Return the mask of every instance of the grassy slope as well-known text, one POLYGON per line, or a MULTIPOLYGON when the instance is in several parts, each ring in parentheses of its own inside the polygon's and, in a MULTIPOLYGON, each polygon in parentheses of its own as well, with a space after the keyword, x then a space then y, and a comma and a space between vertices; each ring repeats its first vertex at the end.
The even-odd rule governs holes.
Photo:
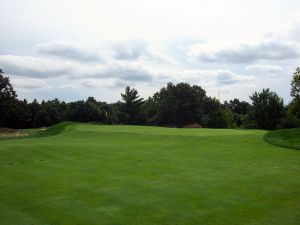
MULTIPOLYGON (((59 134, 64 131, 64 129, 69 125, 74 124, 76 123, 70 122, 62 122, 62 123, 52 126, 46 129, 25 129, 13 130, 16 132, 13 132, 11 131, 12 134, 15 133, 20 133, 24 135, 9 135, 5 136, 6 135, 0 136, 0 140, 18 139, 31 138, 45 137, 49 136, 53 136, 59 134)), ((5 131, 6 127, 5 129, 4 127, 4 133, 5 131)))
POLYGON ((268 133, 264 136, 264 139, 269 143, 278 146, 286 147, 300 150, 300 128, 295 128, 293 129, 287 129, 272 131, 268 133))
POLYGON ((0 224, 11 225, 43 224, 60 225, 83 224, 145 225, 156 224, 166 225, 182 224, 229 225, 241 224, 254 225, 289 225, 300 224, 300 151, 272 146, 262 140, 265 131, 206 129, 183 129, 130 126, 103 126, 79 124, 74 124, 66 127, 60 135, 0 141, 0 224))

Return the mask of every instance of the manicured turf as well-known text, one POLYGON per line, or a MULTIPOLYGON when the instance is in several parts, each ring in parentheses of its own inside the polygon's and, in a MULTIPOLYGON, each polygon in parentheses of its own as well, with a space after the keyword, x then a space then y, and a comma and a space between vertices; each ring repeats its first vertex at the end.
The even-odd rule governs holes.
POLYGON ((300 150, 300 128, 293 128, 295 129, 290 129, 278 130, 272 131, 268 133, 264 136, 265 140, 271 144, 278 146, 286 147, 300 150))
POLYGON ((44 132, 29 138, 0 140, 0 224, 7 225, 87 225, 91 224, 116 225, 177 225, 181 224, 192 225, 300 225, 300 151, 271 145, 263 140, 265 131, 246 130, 198 129, 183 129, 131 126, 105 126, 81 124, 58 125, 50 133, 44 132))

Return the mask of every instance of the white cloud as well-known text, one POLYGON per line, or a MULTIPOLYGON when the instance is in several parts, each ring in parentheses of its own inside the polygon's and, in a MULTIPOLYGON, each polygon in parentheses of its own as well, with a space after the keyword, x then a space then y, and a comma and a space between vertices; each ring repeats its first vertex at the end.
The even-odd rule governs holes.
POLYGON ((93 79, 117 79, 121 81, 132 82, 154 82, 163 76, 160 72, 161 68, 169 67, 177 63, 155 46, 151 46, 145 42, 137 40, 136 42, 133 40, 124 42, 104 43, 101 48, 103 51, 101 57, 104 61, 96 61, 99 57, 100 53, 96 53, 96 51, 90 52, 71 42, 52 41, 36 45, 35 50, 39 53, 43 53, 43 57, 22 56, 14 55, 0 55, 0 67, 8 74, 24 77, 44 78, 59 77, 65 77, 71 80, 92 78, 93 79), (48 55, 53 56, 57 57, 48 57, 48 55))
POLYGON ((124 81, 116 79, 85 79, 78 82, 78 85, 88 88, 113 88, 124 87, 129 84, 128 83, 124 81))
POLYGON ((63 84, 58 86, 59 89, 70 89, 74 90, 78 88, 78 86, 74 84, 70 83, 66 83, 68 84, 63 84))
MULTIPOLYGON (((102 63, 91 63, 70 61, 63 59, 45 58, 24 56, 0 55, 0 65, 6 73, 25 78, 26 77, 53 79, 59 77, 64 78, 64 83, 57 86, 61 89, 67 89, 65 88, 76 89, 80 86, 88 88, 107 87, 111 88, 134 84, 145 83, 149 85, 159 84, 163 85, 168 82, 180 82, 182 81, 196 83, 206 87, 240 84, 254 80, 253 76, 233 72, 229 70, 220 69, 216 70, 191 69, 176 67, 172 64, 156 63, 151 59, 143 56, 134 60, 128 60, 111 58, 108 62, 102 63)), ((160 51, 151 51, 155 54, 159 55, 160 51)), ((141 55, 145 55, 144 51, 141 55)))

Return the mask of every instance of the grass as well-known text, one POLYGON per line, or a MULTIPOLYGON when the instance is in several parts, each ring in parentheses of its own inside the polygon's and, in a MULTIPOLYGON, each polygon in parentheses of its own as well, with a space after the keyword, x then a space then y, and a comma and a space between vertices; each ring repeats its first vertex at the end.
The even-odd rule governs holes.
POLYGON ((287 129, 272 131, 268 133, 264 136, 264 139, 269 143, 278 146, 285 147, 289 148, 296 149, 300 150, 300 128, 294 128, 292 129, 287 129))
POLYGON ((33 132, 33 136, 17 139, 0 140, 0 224, 11 225, 90 225, 98 224, 105 225, 224 225, 300 225, 300 151, 278 147, 264 142, 263 137, 267 132, 256 130, 204 129, 183 129, 135 126, 106 126, 83 124, 62 124, 39 135, 33 132))

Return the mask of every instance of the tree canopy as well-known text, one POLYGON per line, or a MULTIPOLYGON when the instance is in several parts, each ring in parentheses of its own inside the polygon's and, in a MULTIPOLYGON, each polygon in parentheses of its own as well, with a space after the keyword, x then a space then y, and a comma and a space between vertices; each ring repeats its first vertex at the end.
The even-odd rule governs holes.
POLYGON ((300 99, 300 68, 298 67, 294 73, 293 76, 291 84, 291 96, 297 99, 300 99))
POLYGON ((10 82, 9 77, 4 77, 4 73, 0 68, 0 105, 2 102, 2 104, 7 102, 10 101, 15 100, 17 96, 15 91, 14 90, 14 89, 10 82))
POLYGON ((174 126, 182 126, 195 123, 200 123, 202 117, 204 113, 204 106, 206 98, 207 98, 205 90, 200 87, 196 85, 192 86, 186 83, 180 83, 176 85, 168 82, 167 87, 163 88, 158 92, 154 94, 154 100, 157 106, 158 112, 159 124, 163 125, 174 126))
POLYGON ((274 92, 272 92, 268 89, 264 89, 260 92, 255 92, 250 98, 252 101, 253 109, 253 113, 256 124, 258 128, 267 129, 275 129, 280 119, 283 117, 284 109, 283 99, 280 97, 274 92))

